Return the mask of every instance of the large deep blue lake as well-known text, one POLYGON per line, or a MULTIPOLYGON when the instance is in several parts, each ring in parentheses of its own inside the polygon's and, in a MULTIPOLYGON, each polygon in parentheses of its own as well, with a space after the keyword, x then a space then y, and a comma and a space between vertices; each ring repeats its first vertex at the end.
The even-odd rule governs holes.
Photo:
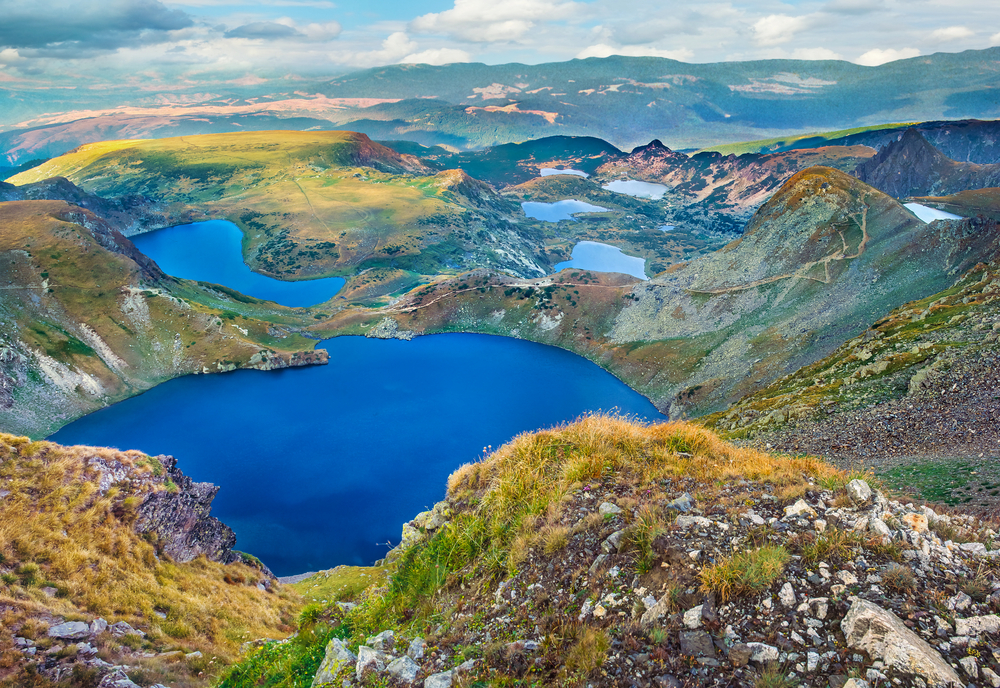
POLYGON ((160 229, 130 238, 137 248, 156 262, 163 271, 172 276, 224 285, 247 295, 289 306, 305 307, 328 301, 345 285, 345 279, 337 277, 298 281, 282 281, 253 272, 242 260, 242 232, 235 224, 224 220, 212 220, 160 229))
POLYGON ((346 564, 371 564, 399 541, 402 523, 444 497, 447 476, 460 465, 477 459, 486 445, 499 446, 521 432, 555 425, 589 411, 616 409, 654 421, 666 420, 649 401, 596 365, 568 351, 516 339, 470 334, 441 334, 405 341, 342 337, 319 344, 330 352, 330 365, 269 372, 250 371, 182 377, 73 422, 49 438, 59 443, 102 445, 177 456, 180 468, 193 479, 221 485, 212 513, 236 530, 239 549, 256 554, 280 576, 346 564))

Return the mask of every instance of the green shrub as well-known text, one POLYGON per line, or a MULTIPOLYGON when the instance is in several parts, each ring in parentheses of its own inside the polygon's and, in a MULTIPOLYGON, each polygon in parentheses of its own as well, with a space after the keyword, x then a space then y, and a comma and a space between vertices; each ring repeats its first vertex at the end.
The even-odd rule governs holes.
POLYGON ((790 556, 786 549, 780 546, 765 546, 755 550, 739 553, 702 570, 700 575, 703 589, 717 593, 722 603, 734 596, 759 593, 768 588, 781 574, 790 556))

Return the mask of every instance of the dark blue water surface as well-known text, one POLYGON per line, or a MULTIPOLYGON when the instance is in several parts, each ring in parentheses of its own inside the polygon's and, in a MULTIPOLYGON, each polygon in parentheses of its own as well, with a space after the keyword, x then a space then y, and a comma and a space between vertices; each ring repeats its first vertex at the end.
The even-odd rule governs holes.
POLYGON ((242 232, 235 224, 224 220, 212 220, 162 229, 130 238, 138 249, 155 261, 164 272, 176 277, 220 284, 257 298, 273 301, 282 305, 304 307, 324 302, 332 298, 346 281, 339 277, 300 281, 282 281, 253 272, 242 260, 242 232))
POLYGON ((442 334, 405 341, 342 337, 319 344, 330 352, 330 365, 269 372, 247 371, 179 378, 73 422, 49 438, 64 444, 104 445, 177 456, 180 468, 194 479, 221 485, 212 513, 236 530, 239 549, 256 554, 280 576, 344 564, 370 564, 387 552, 386 542, 399 543, 401 524, 444 497, 447 476, 463 463, 474 461, 488 444, 496 448, 520 432, 555 425, 589 411, 616 409, 652 420, 664 420, 649 401, 591 362, 561 349, 514 339, 474 334, 442 334))

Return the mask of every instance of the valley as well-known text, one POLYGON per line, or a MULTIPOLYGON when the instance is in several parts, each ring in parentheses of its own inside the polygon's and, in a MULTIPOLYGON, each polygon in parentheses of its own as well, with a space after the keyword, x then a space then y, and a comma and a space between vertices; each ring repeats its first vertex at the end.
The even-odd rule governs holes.
MULTIPOLYGON (((1000 244, 993 193, 999 182, 985 146, 965 150, 978 161, 950 159, 934 142, 947 127, 939 122, 736 145, 732 151, 677 152, 654 139, 627 152, 598 139, 564 136, 462 152, 338 131, 261 131, 91 143, 18 173, 0 186, 0 338, 0 429, 61 444, 3 436, 9 465, 65 466, 74 490, 107 496, 108 523, 130 525, 132 509, 159 494, 190 487, 179 474, 161 484, 145 475, 176 454, 188 475, 224 486, 207 500, 250 552, 236 576, 198 562, 176 574, 218 596, 213 579, 259 591, 261 625, 230 618, 231 626, 184 635, 173 622, 186 602, 160 602, 129 616, 144 639, 119 642, 89 631, 88 638, 127 670, 144 656, 147 675, 179 685, 270 686, 290 675, 303 687, 336 656, 335 635, 357 649, 385 630, 433 639, 436 654, 412 658, 418 675, 526 676, 525 652, 537 652, 543 681, 571 682, 634 666, 606 647, 593 667, 573 657, 588 636, 654 655, 682 625, 681 612, 711 593, 729 614, 745 614, 705 573, 730 556, 725 539, 698 529, 733 528, 739 542, 797 552, 788 584, 812 586, 844 618, 849 602, 814 570, 811 547, 850 522, 857 532, 825 558, 849 572, 859 556, 886 566, 901 558, 877 527, 922 513, 895 500, 853 501, 855 478, 984 510, 997 504, 996 436, 997 272, 1000 244), (143 473, 110 493, 90 485, 97 456, 143 473), (624 273, 565 263, 597 245, 628 264, 624 273), (532 612, 509 611, 544 583, 550 624, 573 624, 564 636, 532 612), (298 301, 230 279, 233 270, 311 294, 298 301), (223 657, 227 667, 208 667, 188 657, 197 646, 223 657), (199 259, 219 277, 172 275, 199 259), (285 586, 270 575, 330 569, 285 586), (911 203, 954 213, 955 218, 920 218, 911 203), (631 630, 601 620, 620 605, 631 630), (130 447, 113 456, 75 444, 130 447), (510 647, 534 634, 546 645, 510 647), (773 518, 771 531, 745 509, 773 518), (676 573, 675 559, 702 573, 676 573), (298 627, 296 640, 268 642, 298 627), (814 514, 796 518, 799 498, 814 514), (569 213, 545 216, 559 202, 569 213)), ((124 614, 84 603, 85 582, 53 555, 28 550, 0 529, 1 602, 19 610, 4 618, 47 656, 54 642, 42 635, 59 620, 124 614), (47 579, 41 587, 20 572, 36 560, 47 579)), ((971 575, 992 523, 934 512, 941 537, 927 533, 921 587, 949 586, 945 565, 971 575), (946 545, 960 532, 976 553, 946 545)), ((682 655, 711 658, 744 642, 767 646, 785 631, 738 624, 727 646, 662 652, 655 671, 679 673, 682 655)), ((178 561, 175 532, 143 545, 122 530, 119 550, 178 561)), ((816 665, 847 672, 865 663, 835 650, 851 637, 832 628, 816 665)), ((752 659, 717 672, 742 682, 767 664, 752 659)), ((59 648, 44 672, 84 666, 59 648)), ((0 680, 23 681, 20 659, 0 668, 0 680)), ((28 485, 31 476, 0 473, 0 485, 28 485)), ((483 108, 471 117, 538 113, 483 108)), ((906 531, 905 551, 924 552, 906 531)))

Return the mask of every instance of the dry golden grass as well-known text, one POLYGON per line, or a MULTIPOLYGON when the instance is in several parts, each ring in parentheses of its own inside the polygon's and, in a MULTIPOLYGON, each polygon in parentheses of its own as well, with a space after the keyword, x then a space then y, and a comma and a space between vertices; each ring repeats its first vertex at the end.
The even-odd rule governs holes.
POLYGON ((155 545, 131 529, 137 507, 149 491, 166 489, 159 463, 138 451, 123 452, 89 447, 68 447, 0 434, 0 489, 9 492, 0 501, 0 606, 8 609, 4 627, 25 624, 19 632, 40 635, 45 631, 35 617, 49 614, 69 619, 88 620, 101 615, 110 622, 124 620, 147 631, 150 649, 202 650, 206 655, 228 660, 238 655, 240 643, 262 637, 280 637, 287 634, 301 601, 295 593, 280 587, 277 593, 260 591, 255 585, 264 577, 259 570, 240 564, 223 565, 200 558, 182 565, 157 552, 155 545), (92 463, 96 459, 119 463, 133 471, 133 479, 101 493, 92 463), (40 590, 45 585, 57 589, 53 598, 40 590))
POLYGON ((533 534, 524 521, 527 515, 542 514, 581 481, 596 480, 612 473, 636 486, 651 484, 663 479, 694 478, 711 483, 743 478, 767 482, 790 493, 803 489, 809 479, 825 478, 838 474, 838 470, 816 459, 770 455, 753 449, 735 447, 704 428, 683 421, 644 426, 626 417, 594 414, 551 430, 522 434, 479 462, 462 466, 449 479, 450 499, 459 500, 475 496, 478 500, 477 512, 487 520, 490 539, 509 542, 521 537, 529 541, 533 534))

